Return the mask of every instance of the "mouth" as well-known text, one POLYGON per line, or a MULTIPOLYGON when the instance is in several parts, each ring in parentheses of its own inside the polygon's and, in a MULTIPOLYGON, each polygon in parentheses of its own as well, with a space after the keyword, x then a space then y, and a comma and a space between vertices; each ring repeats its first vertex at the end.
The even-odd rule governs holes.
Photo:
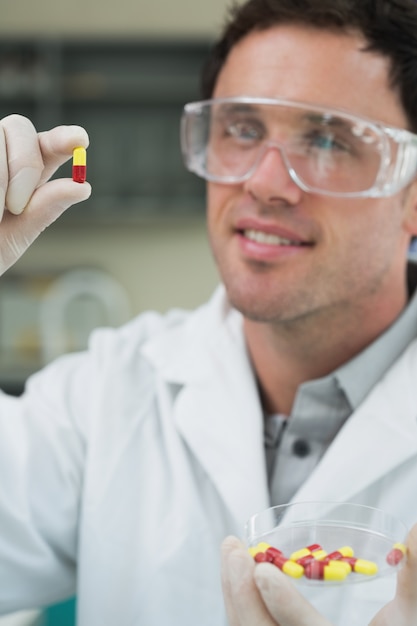
POLYGON ((301 247, 310 245, 309 243, 299 240, 294 240, 271 233, 265 232, 260 230, 252 229, 244 229, 239 231, 241 235, 247 239, 256 243, 265 245, 274 246, 288 246, 295 247, 293 246, 301 247))

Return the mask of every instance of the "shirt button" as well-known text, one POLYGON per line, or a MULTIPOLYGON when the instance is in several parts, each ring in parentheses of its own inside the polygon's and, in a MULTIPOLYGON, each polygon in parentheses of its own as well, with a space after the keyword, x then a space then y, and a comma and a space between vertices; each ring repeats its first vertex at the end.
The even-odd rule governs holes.
POLYGON ((302 439, 295 440, 292 446, 292 451, 295 456, 302 458, 306 456, 310 453, 310 446, 308 442, 302 439))

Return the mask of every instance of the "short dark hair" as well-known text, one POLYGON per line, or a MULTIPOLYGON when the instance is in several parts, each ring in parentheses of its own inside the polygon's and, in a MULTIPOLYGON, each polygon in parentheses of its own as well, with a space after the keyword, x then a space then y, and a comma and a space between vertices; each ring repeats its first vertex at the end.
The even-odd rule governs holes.
POLYGON ((261 31, 280 24, 296 24, 343 33, 357 32, 362 34, 368 43, 365 49, 379 53, 390 60, 390 84, 393 89, 397 89, 408 120, 410 130, 417 133, 417 0, 248 0, 244 5, 234 5, 230 8, 227 22, 219 39, 212 48, 202 73, 202 95, 204 99, 212 97, 218 77, 230 51, 240 40, 253 31, 261 31))

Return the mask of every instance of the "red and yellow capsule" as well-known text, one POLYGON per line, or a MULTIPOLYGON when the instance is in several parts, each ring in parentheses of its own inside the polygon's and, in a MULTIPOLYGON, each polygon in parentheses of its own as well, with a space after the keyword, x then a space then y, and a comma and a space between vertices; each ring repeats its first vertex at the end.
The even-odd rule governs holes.
POLYGON ((318 580, 337 581, 335 582, 343 581, 351 571, 351 567, 346 568, 346 564, 339 561, 331 561, 328 563, 315 559, 307 564, 304 569, 305 576, 310 579, 314 580, 318 580))
POLYGON ((303 566, 315 559, 321 559, 327 556, 327 552, 323 550, 319 544, 312 544, 294 552, 290 555, 290 559, 295 562, 303 566))
POLYGON ((254 557, 259 553, 265 553, 267 549, 271 547, 272 546, 268 543, 264 542, 260 542, 255 546, 250 546, 248 549, 249 554, 254 557))
POLYGON ((335 561, 343 559, 345 557, 353 557, 354 553, 353 549, 349 546, 343 546, 337 550, 330 553, 325 556, 322 560, 327 563, 330 561, 335 561))
POLYGON ((378 573, 378 566, 375 562, 359 558, 351 557, 344 557, 340 560, 349 564, 354 572, 366 575, 372 576, 378 573))
POLYGON ((248 547, 248 552, 253 557, 256 562, 270 562, 272 563, 275 557, 282 554, 282 552, 276 548, 265 542, 261 542, 255 546, 248 547))
POLYGON ((394 566, 398 564, 403 559, 406 554, 407 549, 405 545, 401 543, 395 543, 390 551, 387 555, 386 560, 388 564, 394 566))
POLYGON ((272 563, 282 571, 289 576, 293 578, 299 578, 303 576, 304 572, 304 567, 297 563, 289 559, 282 554, 276 556, 272 562, 272 563))
POLYGON ((83 183, 86 181, 86 149, 81 146, 74 148, 73 153, 72 176, 74 182, 83 183))

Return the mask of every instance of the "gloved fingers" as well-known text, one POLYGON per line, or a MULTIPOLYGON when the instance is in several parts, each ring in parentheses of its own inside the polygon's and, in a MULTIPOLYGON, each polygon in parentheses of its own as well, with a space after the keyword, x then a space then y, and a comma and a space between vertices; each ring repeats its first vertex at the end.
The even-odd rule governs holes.
POLYGON ((0 274, 10 267, 25 251, 41 232, 54 221, 68 208, 74 204, 85 200, 90 196, 91 188, 88 183, 81 184, 74 182, 70 179, 56 179, 45 184, 35 190, 28 205, 23 213, 18 216, 5 211, 1 225, 0 270, 0 274))
POLYGON ((417 577, 417 523, 411 529, 407 539, 407 561, 398 574, 396 595, 393 600, 381 609, 372 621, 370 626, 390 626, 394 624, 397 626, 408 626, 417 625, 417 587, 416 583, 417 577))
POLYGON ((280 626, 331 626, 330 622, 319 613, 305 598, 296 588, 290 578, 273 565, 265 563, 261 563, 256 566, 254 574, 255 582, 268 610, 271 615, 280 626))
POLYGON ((234 537, 227 537, 223 542, 221 551, 222 561, 222 582, 225 605, 230 626, 274 626, 280 626, 269 614, 254 581, 254 575, 255 563, 239 540, 234 537))
POLYGON ((1 184, 5 194, 5 206, 11 213, 18 214, 22 212, 39 182, 43 167, 43 162, 36 130, 30 120, 20 115, 11 115, 0 121, 2 129, 1 139, 2 143, 1 156, 1 184))
POLYGON ((48 131, 42 132, 38 134, 44 165, 44 169, 40 180, 40 184, 46 182, 55 173, 57 169, 72 157, 73 149, 78 146, 88 147, 89 143, 89 138, 85 129, 76 125, 70 125, 66 126, 58 126, 48 131))
POLYGON ((60 166, 71 157, 73 148, 79 145, 88 146, 88 136, 85 130, 78 126, 60 126, 48 131, 38 133, 29 119, 19 115, 11 115, 1 120, 0 145, 0 185, 4 194, 4 200, 1 207, 6 207, 8 211, 16 215, 20 214, 28 204, 36 188, 45 183, 60 166))
POLYGON ((0 124, 0 222, 4 213, 6 192, 8 185, 8 179, 9 177, 8 170, 7 154, 6 141, 3 128, 0 124))
POLYGON ((89 183, 80 184, 68 178, 61 178, 52 180, 37 188, 34 193, 23 215, 19 216, 19 228, 29 227, 30 229, 34 228, 40 232, 53 222, 67 209, 74 204, 84 201, 91 195, 91 187, 89 183))
POLYGON ((399 571, 396 597, 400 601, 405 603, 409 606, 413 613, 415 622, 417 624, 417 547, 417 523, 411 529, 408 535, 407 542, 407 559, 403 568, 399 571))

